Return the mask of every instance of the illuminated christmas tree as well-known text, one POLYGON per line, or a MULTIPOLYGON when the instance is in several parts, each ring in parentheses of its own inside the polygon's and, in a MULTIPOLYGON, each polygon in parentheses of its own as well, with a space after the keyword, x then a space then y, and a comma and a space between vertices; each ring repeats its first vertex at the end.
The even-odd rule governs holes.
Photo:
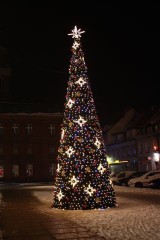
POLYGON ((58 163, 55 187, 53 207, 61 209, 70 209, 75 210, 82 209, 104 209, 110 207, 115 206, 116 202, 115 193, 109 177, 109 171, 108 164, 106 160, 106 152, 101 129, 98 117, 96 111, 92 93, 88 77, 87 76, 87 69, 84 58, 84 54, 82 50, 80 38, 83 32, 75 26, 71 34, 74 40, 72 48, 72 56, 69 71, 69 78, 67 90, 64 117, 61 129, 61 135, 60 144, 58 152, 58 163))

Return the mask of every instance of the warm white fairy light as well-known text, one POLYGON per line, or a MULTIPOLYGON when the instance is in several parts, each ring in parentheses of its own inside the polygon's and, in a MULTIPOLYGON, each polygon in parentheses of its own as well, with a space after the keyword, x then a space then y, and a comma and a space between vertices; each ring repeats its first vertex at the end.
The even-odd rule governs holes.
POLYGON ((72 38, 76 38, 76 39, 81 37, 81 34, 85 32, 86 31, 81 31, 81 29, 77 29, 77 27, 76 25, 72 31, 73 32, 67 35, 72 35, 72 38))

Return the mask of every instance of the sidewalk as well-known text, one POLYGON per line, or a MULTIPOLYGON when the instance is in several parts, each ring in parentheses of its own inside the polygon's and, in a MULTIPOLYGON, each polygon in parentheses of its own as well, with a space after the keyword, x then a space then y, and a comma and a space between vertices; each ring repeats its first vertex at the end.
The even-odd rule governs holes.
POLYGON ((4 186, 1 190, 2 194, 0 203, 1 215, 1 230, 0 240, 30 240, 53 240, 57 239, 66 240, 103 240, 104 238, 99 237, 95 234, 91 232, 85 227, 80 226, 64 218, 62 211, 57 210, 57 211, 53 213, 51 206, 44 206, 43 203, 37 200, 32 193, 32 190, 27 189, 27 188, 14 185, 15 186, 4 186))

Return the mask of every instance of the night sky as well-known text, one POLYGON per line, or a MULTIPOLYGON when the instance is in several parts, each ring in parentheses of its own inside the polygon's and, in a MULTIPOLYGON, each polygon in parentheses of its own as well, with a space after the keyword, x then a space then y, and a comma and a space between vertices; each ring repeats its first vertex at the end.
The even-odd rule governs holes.
POLYGON ((128 5, 114 4, 93 4, 87 7, 80 12, 74 11, 64 13, 65 6, 62 13, 62 10, 49 5, 48 8, 30 8, 26 6, 17 8, 10 6, 1 6, 0 27, 0 46, 5 47, 9 50, 10 65, 13 69, 11 86, 12 100, 24 102, 53 102, 57 112, 63 112, 68 78, 68 71, 71 55, 71 48, 73 40, 68 34, 76 26, 85 32, 81 39, 90 81, 98 115, 102 125, 111 123, 121 116, 126 108, 130 106, 142 110, 153 105, 159 105, 159 87, 158 85, 160 77, 159 65, 160 51, 160 4, 128 5))

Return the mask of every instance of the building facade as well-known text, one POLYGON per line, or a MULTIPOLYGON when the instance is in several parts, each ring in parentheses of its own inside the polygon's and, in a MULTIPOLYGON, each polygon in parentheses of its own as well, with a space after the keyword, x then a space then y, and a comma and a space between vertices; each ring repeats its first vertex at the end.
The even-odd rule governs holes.
POLYGON ((112 126, 105 131, 104 132, 104 136, 105 144, 107 152, 107 155, 113 162, 118 161, 121 163, 126 162, 124 170, 146 171, 160 169, 160 156, 159 152, 160 142, 160 111, 159 107, 154 109, 149 109, 142 113, 138 113, 133 109, 131 109, 124 114, 121 119, 120 119, 112 126))
POLYGON ((54 181, 57 161, 58 146, 60 139, 60 131, 63 115, 60 113, 55 113, 54 108, 55 103, 51 103, 47 104, 43 103, 25 103, 15 102, 10 96, 11 90, 10 85, 12 71, 9 65, 7 49, 0 47, 0 182, 17 182, 54 181))
POLYGON ((60 128, 62 120, 62 114, 58 113, 33 113, 29 114, 25 113, 1 113, 0 116, 0 181, 9 182, 50 181, 54 181, 57 161, 57 151, 59 143, 60 137, 60 128))

